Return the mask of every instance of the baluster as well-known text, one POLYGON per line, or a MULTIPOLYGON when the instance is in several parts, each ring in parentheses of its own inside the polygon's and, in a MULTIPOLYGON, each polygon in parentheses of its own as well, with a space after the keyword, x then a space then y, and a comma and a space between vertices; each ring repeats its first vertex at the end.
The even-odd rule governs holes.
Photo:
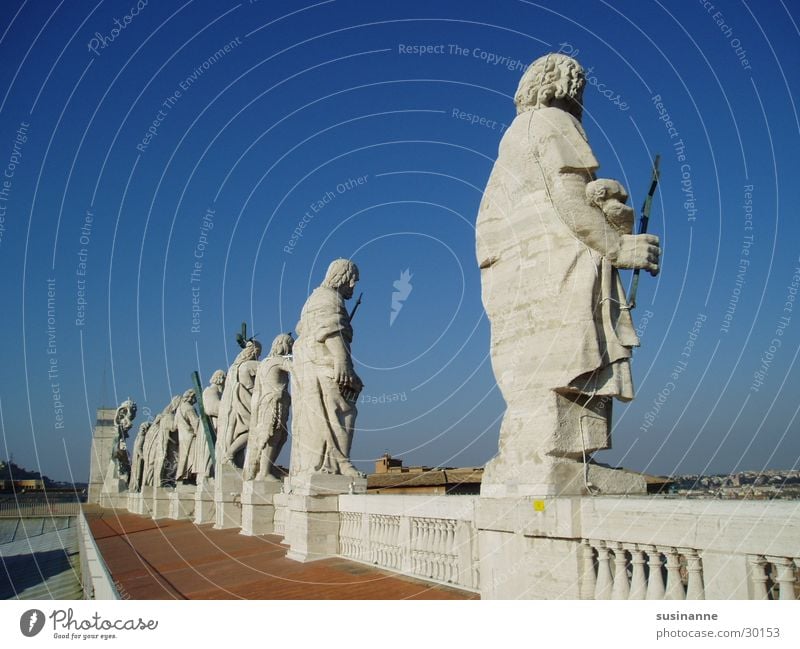
POLYGON ((423 572, 426 577, 433 577, 433 567, 431 559, 433 543, 433 530, 429 519, 423 519, 424 532, 425 536, 424 539, 425 543, 424 547, 423 564, 423 572))
POLYGON ((632 573, 631 582, 631 587, 629 597, 630 600, 642 600, 646 599, 647 583, 645 568, 646 559, 642 550, 639 546, 634 544, 627 547, 631 554, 632 573))
POLYGON ((375 532, 376 532, 375 540, 377 541, 375 551, 376 556, 375 557, 376 562, 379 566, 383 564, 383 516, 378 513, 378 518, 375 532))
POLYGON ((750 564, 753 589, 753 599, 762 600, 769 599, 767 586, 766 562, 764 556, 749 556, 748 560, 750 564))
POLYGON ((663 564, 661 554, 654 546, 644 546, 648 556, 649 575, 646 595, 646 599, 651 600, 660 600, 664 599, 665 589, 661 569, 663 564))
POLYGON ((456 530, 457 524, 455 520, 447 520, 448 538, 448 544, 449 568, 448 581, 455 583, 459 583, 458 564, 458 550, 456 547, 456 530))
POLYGON ((436 524, 439 531, 439 549, 437 554, 439 566, 439 575, 438 579, 441 581, 447 581, 447 558, 446 554, 447 542, 447 526, 446 521, 438 519, 437 520, 436 524))
POLYGON ((430 560, 430 574, 435 579, 439 579, 438 572, 439 567, 438 560, 439 535, 440 531, 436 521, 432 519, 428 522, 431 528, 432 536, 430 560))
POLYGON ((378 559, 378 515, 370 515, 369 541, 370 543, 370 559, 371 563, 377 563, 378 559))
POLYGON ((779 600, 795 600, 795 579, 792 559, 781 557, 766 557, 767 560, 777 567, 777 581, 779 585, 779 600))
POLYGON ((395 519, 394 527, 392 531, 392 546, 394 549, 394 564, 395 570, 399 570, 403 567, 402 550, 400 546, 400 527, 401 523, 399 515, 395 519))
POLYGON ((627 600, 629 596, 630 590, 627 571, 627 559, 625 550, 621 542, 613 544, 614 558, 614 575, 613 582, 612 599, 617 600, 627 600))
POLYGON ((416 518, 411 518, 411 539, 410 543, 411 565, 412 574, 418 574, 417 561, 417 550, 419 530, 418 521, 416 518))
POLYGON ((425 526, 421 518, 417 518, 417 546, 415 551, 417 558, 417 575, 425 575, 425 564, 424 560, 425 544, 425 526))
POLYGON ((681 552, 686 556, 688 573, 686 595, 686 600, 705 600, 702 566, 701 560, 696 550, 692 549, 682 549, 681 552))
POLYGON ((451 553, 452 544, 451 540, 450 521, 445 519, 442 523, 443 531, 443 558, 444 568, 443 579, 448 582, 451 581, 451 568, 452 570, 451 553))
POLYGON ((440 560, 441 554, 441 528, 439 520, 434 519, 431 523, 433 530, 433 547, 432 545, 433 553, 432 557, 433 567, 433 577, 437 580, 441 580, 441 564, 440 560))
POLYGON ((381 560, 381 565, 388 566, 388 516, 382 516, 381 529, 381 539, 382 543, 381 548, 382 555, 381 560))
POLYGON ((580 598, 584 600, 593 600, 596 588, 596 578, 594 564, 594 549, 588 539, 582 539, 583 572, 581 581, 580 598))
POLYGON ((598 541, 596 544, 598 555, 598 569, 595 596, 595 600, 606 600, 611 598, 613 584, 610 563, 609 551, 604 541, 598 541))
POLYGON ((666 557, 667 577, 667 583, 665 595, 665 599, 670 600, 681 600, 685 599, 685 594, 680 573, 680 562, 678 553, 676 548, 665 548, 664 553, 666 557))

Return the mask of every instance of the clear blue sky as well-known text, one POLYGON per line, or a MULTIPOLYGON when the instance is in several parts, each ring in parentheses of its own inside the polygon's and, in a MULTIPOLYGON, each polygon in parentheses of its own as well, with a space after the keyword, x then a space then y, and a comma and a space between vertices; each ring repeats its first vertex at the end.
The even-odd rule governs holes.
POLYGON ((790 300, 800 264, 797 164, 800 145, 796 97, 800 59, 797 7, 777 2, 430 2, 163 2, 3 2, 0 11, 0 174, 0 269, 2 284, 0 395, 3 441, 0 454, 57 479, 87 480, 89 447, 96 408, 130 397, 139 403, 139 422, 190 386, 190 371, 226 368, 238 350, 233 336, 243 319, 264 343, 295 326, 303 302, 333 257, 351 257, 360 265, 364 300, 355 322, 354 355, 366 386, 352 453, 363 468, 386 450, 412 464, 481 465, 494 454, 504 405, 493 380, 474 244, 475 215, 504 128, 514 117, 512 97, 525 64, 559 47, 590 68, 583 121, 604 176, 621 179, 640 208, 654 152, 662 153, 662 178, 649 230, 663 237, 663 274, 643 277, 635 319, 643 340, 633 359, 637 401, 615 409, 613 448, 598 459, 656 473, 797 467, 800 454, 798 408, 800 305, 790 300), (412 289, 391 326, 393 283, 409 268, 412 289), (292 236, 307 213, 301 237, 292 236))

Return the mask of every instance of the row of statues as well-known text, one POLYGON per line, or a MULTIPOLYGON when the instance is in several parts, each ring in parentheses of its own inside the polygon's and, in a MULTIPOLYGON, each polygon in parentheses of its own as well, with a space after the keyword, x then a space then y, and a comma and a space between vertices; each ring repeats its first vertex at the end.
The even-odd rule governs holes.
POLYGON ((351 260, 339 259, 331 263, 322 285, 313 291, 302 310, 295 341, 291 334, 279 334, 273 341, 268 355, 260 361, 262 346, 256 339, 242 340, 242 349, 226 372, 217 369, 201 396, 201 416, 196 409, 198 398, 194 388, 174 397, 159 414, 139 427, 130 464, 124 440, 135 416, 136 405, 129 399, 117 409, 119 440, 113 461, 120 475, 128 476, 129 491, 139 491, 146 486, 172 486, 214 476, 214 467, 224 463, 240 471, 244 480, 280 481, 283 476, 276 461, 289 437, 289 414, 293 406, 291 476, 323 473, 356 477, 361 475, 349 460, 357 412, 356 403, 363 385, 353 367, 351 347, 354 330, 344 302, 352 297, 358 277, 358 268, 351 260))
MULTIPOLYGON (((630 365, 633 348, 639 344, 618 270, 639 269, 658 274, 661 252, 658 236, 633 233, 634 214, 623 186, 615 180, 595 178, 598 165, 582 125, 585 72, 577 61, 557 52, 538 58, 525 72, 514 97, 517 115, 504 134, 482 200, 476 224, 476 253, 481 275, 482 300, 491 325, 491 361, 496 380, 507 406, 501 426, 499 452, 485 467, 481 493, 495 497, 561 493, 633 492, 644 487, 644 481, 590 463, 594 452, 609 448, 612 400, 630 401, 634 394, 630 365)), ((352 315, 345 307, 359 278, 356 265, 341 258, 330 265, 323 283, 306 299, 297 328, 297 341, 286 333, 276 338, 266 359, 260 362, 261 344, 250 339, 224 376, 217 371, 201 400, 216 435, 214 454, 201 434, 193 390, 175 398, 152 423, 143 425, 135 446, 131 482, 134 488, 168 479, 185 480, 194 475, 211 475, 213 461, 237 467, 246 479, 278 480, 275 462, 288 436, 288 411, 293 407, 290 476, 323 473, 360 476, 349 458, 362 383, 353 367, 350 347, 353 338, 352 315)))

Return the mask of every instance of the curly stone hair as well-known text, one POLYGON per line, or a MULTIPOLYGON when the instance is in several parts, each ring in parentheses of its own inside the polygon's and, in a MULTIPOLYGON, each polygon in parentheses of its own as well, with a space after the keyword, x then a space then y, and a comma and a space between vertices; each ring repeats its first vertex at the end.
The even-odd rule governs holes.
POLYGON ((269 356, 286 356, 291 354, 294 342, 292 334, 288 333, 279 335, 273 340, 269 356))
POLYGON ((339 258, 335 260, 330 264, 322 285, 335 289, 349 282, 351 278, 358 279, 359 275, 357 266, 351 260, 339 258))
POLYGON ((550 53, 534 61, 522 76, 514 98, 518 113, 550 106, 557 100, 562 100, 571 114, 580 120, 582 113, 582 96, 585 83, 585 71, 575 59, 560 53, 550 53))

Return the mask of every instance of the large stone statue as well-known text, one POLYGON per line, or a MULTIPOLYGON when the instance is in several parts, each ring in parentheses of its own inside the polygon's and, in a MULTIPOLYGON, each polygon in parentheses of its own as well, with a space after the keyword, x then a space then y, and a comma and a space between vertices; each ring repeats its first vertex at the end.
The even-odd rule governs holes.
MULTIPOLYGON (((218 419, 225 380, 225 371, 217 370, 212 375, 208 386, 202 392, 203 409, 208 419, 215 437, 218 433, 218 419)), ((214 455, 210 450, 201 422, 201 427, 198 431, 198 435, 195 441, 195 455, 194 464, 198 477, 212 477, 214 455)))
POLYGON ((251 339, 235 359, 227 374, 219 411, 217 438, 217 460, 242 469, 244 452, 248 439, 250 427, 252 394, 262 345, 257 341, 251 339))
POLYGON ((362 476, 350 462, 350 453, 357 411, 356 402, 363 385, 353 367, 350 347, 354 333, 344 301, 352 297, 355 285, 359 278, 358 269, 354 263, 345 259, 338 259, 331 263, 321 286, 315 289, 306 301, 296 328, 298 336, 293 348, 292 380, 294 408, 292 428, 292 448, 290 476, 307 475, 319 472, 357 477, 362 476))
POLYGON ((152 424, 149 420, 141 424, 138 431, 134 445, 131 474, 129 485, 129 490, 139 492, 141 489, 145 463, 145 441, 152 424))
POLYGON ((210 421, 214 430, 215 434, 218 428, 217 424, 226 375, 224 371, 220 369, 215 371, 212 375, 209 382, 209 386, 204 389, 202 395, 204 410, 210 421))
POLYGON ((146 461, 144 473, 143 485, 159 487, 174 483, 177 466, 177 434, 176 413, 182 399, 182 395, 176 395, 159 415, 155 417, 151 428, 145 441, 145 449, 146 461))
POLYGON ((477 224, 477 253, 481 274, 483 303, 491 323, 491 356, 495 377, 508 406, 500 430, 500 452, 486 465, 481 493, 490 496, 577 494, 598 491, 612 493, 641 490, 644 482, 587 462, 593 452, 610 447, 609 429, 612 396, 624 401, 634 398, 630 367, 631 350, 638 342, 617 268, 641 268, 657 274, 660 251, 656 235, 630 235, 630 214, 620 208, 625 189, 607 180, 587 188, 598 166, 581 124, 584 71, 576 61, 562 54, 550 54, 535 61, 522 76, 516 95, 517 116, 504 135, 480 208, 477 224))
POLYGON ((178 407, 175 418, 178 432, 178 456, 176 474, 176 479, 180 481, 190 480, 197 472, 195 468, 195 447, 196 439, 200 430, 200 420, 194 406, 197 401, 194 389, 189 389, 183 395, 178 407))
POLYGON ((133 421, 136 417, 137 409, 136 404, 130 398, 120 404, 116 411, 114 421, 117 432, 117 435, 112 452, 112 463, 115 476, 127 483, 130 476, 130 460, 127 448, 127 442, 128 434, 133 425, 133 421))
POLYGON ((143 443, 143 448, 142 473, 140 486, 153 486, 154 482, 155 466, 158 453, 157 449, 161 444, 161 436, 160 427, 162 416, 159 412, 154 418, 143 443))
POLYGON ((275 463, 288 437, 287 424, 291 402, 288 388, 292 361, 291 356, 294 340, 290 334, 281 334, 274 339, 269 355, 259 364, 252 397, 252 407, 251 430, 247 447, 243 476, 244 480, 256 480, 279 481, 280 477, 275 468, 275 463))

